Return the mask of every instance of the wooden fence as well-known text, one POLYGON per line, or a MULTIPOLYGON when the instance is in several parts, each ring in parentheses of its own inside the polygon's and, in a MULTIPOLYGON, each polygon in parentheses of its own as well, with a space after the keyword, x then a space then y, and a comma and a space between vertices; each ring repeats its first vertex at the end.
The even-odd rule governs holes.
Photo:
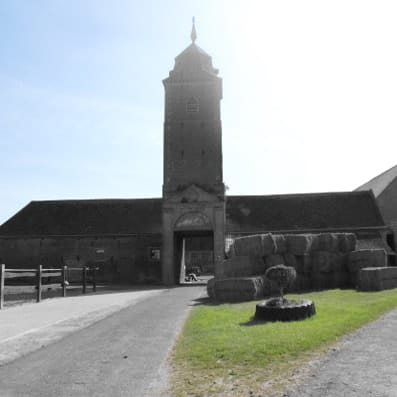
POLYGON ((6 283, 6 280, 17 279, 23 277, 32 277, 35 281, 28 285, 34 285, 36 288, 36 301, 40 303, 42 299, 43 283, 43 278, 50 279, 56 277, 61 277, 62 296, 66 297, 67 286, 70 284, 67 279, 70 271, 76 271, 81 272, 82 293, 84 294, 87 292, 88 276, 89 274, 91 276, 92 290, 96 293, 96 273, 99 268, 95 267, 72 267, 64 266, 61 268, 43 268, 42 264, 35 269, 12 269, 6 268, 4 264, 0 264, 0 309, 3 309, 6 283))

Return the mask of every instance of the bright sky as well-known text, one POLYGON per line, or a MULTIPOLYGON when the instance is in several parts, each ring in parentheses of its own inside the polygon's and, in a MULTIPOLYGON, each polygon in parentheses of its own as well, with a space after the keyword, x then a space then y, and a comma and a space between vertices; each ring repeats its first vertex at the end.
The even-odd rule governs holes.
POLYGON ((223 79, 224 97, 222 101, 224 180, 229 187, 228 194, 269 194, 352 190, 396 164, 397 100, 397 2, 377 0, 290 1, 208 0, 113 0, 1 0, 0 5, 0 183, 0 224, 32 200, 52 199, 161 197, 162 175, 162 134, 164 92, 162 81, 173 67, 175 57, 190 44, 191 17, 196 16, 197 44, 210 54, 223 79))

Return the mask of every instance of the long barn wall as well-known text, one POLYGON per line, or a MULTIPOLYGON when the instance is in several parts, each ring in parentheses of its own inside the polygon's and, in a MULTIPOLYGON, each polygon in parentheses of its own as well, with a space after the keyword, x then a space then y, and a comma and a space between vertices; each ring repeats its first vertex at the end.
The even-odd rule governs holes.
POLYGON ((4 263, 9 268, 33 268, 41 264, 46 267, 59 267, 65 265, 75 267, 95 265, 99 268, 98 276, 100 280, 109 282, 144 283, 152 282, 156 283, 161 282, 161 270, 159 254, 161 246, 161 234, 144 235, 120 237, 50 237, 36 238, 4 237, 0 238, 0 263, 4 263))

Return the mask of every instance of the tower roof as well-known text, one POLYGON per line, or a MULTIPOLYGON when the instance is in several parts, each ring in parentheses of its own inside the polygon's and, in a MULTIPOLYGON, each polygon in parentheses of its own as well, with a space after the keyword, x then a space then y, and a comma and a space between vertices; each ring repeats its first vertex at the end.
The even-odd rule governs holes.
POLYGON ((194 20, 193 18, 192 30, 190 35, 192 43, 179 54, 175 59, 175 65, 173 70, 169 74, 169 78, 164 80, 194 80, 203 78, 204 76, 212 78, 217 77, 219 72, 218 69, 214 68, 212 64, 212 57, 208 54, 196 44, 197 35, 194 20))

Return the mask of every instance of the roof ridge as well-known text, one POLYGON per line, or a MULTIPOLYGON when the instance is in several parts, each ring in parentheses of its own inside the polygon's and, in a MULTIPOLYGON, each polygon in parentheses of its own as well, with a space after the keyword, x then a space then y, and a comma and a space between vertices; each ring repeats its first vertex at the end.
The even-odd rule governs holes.
POLYGON ((143 201, 153 201, 162 200, 162 198, 158 198, 152 197, 154 198, 110 198, 88 199, 72 199, 50 200, 33 200, 27 205, 31 204, 36 203, 44 204, 61 203, 80 203, 85 202, 89 203, 98 202, 120 202, 143 201))
POLYGON ((397 164, 378 175, 374 177, 365 183, 356 188, 355 191, 372 190, 377 198, 388 186, 396 180, 397 176, 397 164), (388 176, 392 176, 392 179, 388 181, 387 178, 388 176))
POLYGON ((331 196, 340 195, 340 196, 344 195, 361 194, 365 192, 363 191, 341 191, 337 192, 323 192, 301 193, 296 193, 280 194, 258 195, 227 195, 227 198, 238 197, 252 197, 250 198, 256 197, 260 198, 261 197, 272 198, 270 197, 279 198, 305 197, 312 196, 312 197, 317 196, 315 197, 322 196, 331 196))

